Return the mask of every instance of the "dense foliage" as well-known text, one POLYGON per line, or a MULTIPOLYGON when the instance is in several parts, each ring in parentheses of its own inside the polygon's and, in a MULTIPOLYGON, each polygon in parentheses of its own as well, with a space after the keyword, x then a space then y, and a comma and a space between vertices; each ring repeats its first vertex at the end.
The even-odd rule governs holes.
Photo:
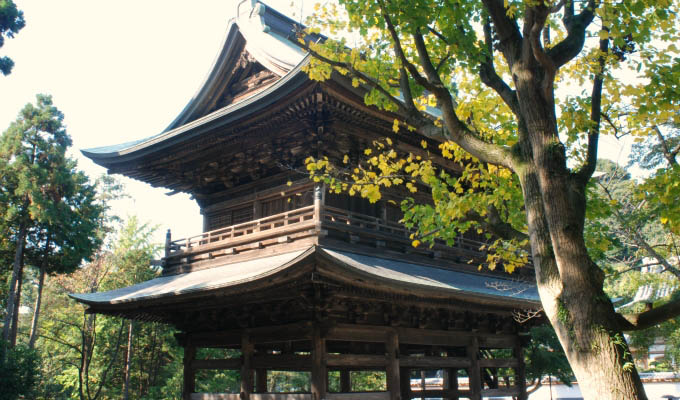
MULTIPOLYGON (((25 26, 25 22, 22 11, 18 10, 13 0, 0 0, 0 48, 4 43, 5 37, 12 38, 25 26)), ((7 56, 4 56, 0 58, 0 72, 4 75, 8 75, 11 71, 15 63, 7 56)))
MULTIPOLYGON (((402 202, 406 224, 419 230, 413 238, 414 247, 436 239, 448 241, 470 230, 487 233, 489 255, 485 266, 513 271, 532 256, 544 312, 554 327, 586 398, 645 398, 644 392, 622 333, 648 328, 680 314, 680 301, 665 299, 645 310, 615 309, 603 290, 607 268, 595 253, 604 252, 611 241, 590 242, 585 213, 625 215, 625 210, 613 199, 605 203, 609 210, 591 207, 589 198, 601 135, 636 136, 636 140, 661 150, 669 165, 679 149, 672 133, 679 121, 678 1, 570 1, 490 0, 472 1, 424 0, 380 0, 373 2, 341 0, 338 7, 333 3, 319 5, 310 30, 335 35, 322 43, 302 43, 314 57, 305 68, 311 78, 321 80, 344 75, 356 87, 365 89, 365 103, 395 112, 394 136, 373 144, 360 160, 347 157, 339 164, 323 157, 308 159, 307 166, 315 179, 327 182, 331 188, 377 201, 383 189, 401 184, 410 192, 427 190, 435 201, 423 204, 411 199, 402 202), (400 152, 394 144, 414 130, 423 137, 421 154, 400 152)), ((677 167, 666 165, 636 188, 636 200, 644 202, 645 220, 655 220, 673 233, 680 222, 677 167)), ((666 262, 665 270, 677 268, 666 262)))

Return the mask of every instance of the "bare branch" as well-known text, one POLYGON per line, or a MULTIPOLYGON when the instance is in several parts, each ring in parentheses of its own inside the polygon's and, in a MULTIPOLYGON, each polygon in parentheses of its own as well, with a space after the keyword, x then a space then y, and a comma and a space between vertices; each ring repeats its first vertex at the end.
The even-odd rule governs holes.
POLYGON ((511 68, 521 52, 522 38, 517 22, 513 17, 508 16, 503 0, 483 0, 483 3, 494 25, 500 41, 500 48, 508 64, 511 68))
POLYGON ((672 150, 669 149, 668 144, 657 125, 654 125, 653 128, 656 134, 656 135, 660 142, 664 156, 669 164, 669 165, 677 165, 676 157, 680 149, 680 144, 672 150))

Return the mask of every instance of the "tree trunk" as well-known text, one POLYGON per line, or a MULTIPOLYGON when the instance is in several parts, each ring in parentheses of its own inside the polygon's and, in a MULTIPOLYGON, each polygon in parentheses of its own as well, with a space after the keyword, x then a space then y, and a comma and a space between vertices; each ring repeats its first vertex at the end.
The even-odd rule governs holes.
POLYGON ((21 302, 21 298, 23 283, 23 271, 24 267, 23 256, 23 251, 20 266, 19 278, 16 283, 15 299, 12 322, 11 321, 10 337, 9 341, 12 347, 16 346, 17 335, 19 322, 19 314, 21 302))
POLYGON ((50 241, 49 236, 46 242, 45 252, 42 261, 39 274, 39 279, 36 299, 31 327, 29 342, 29 348, 33 349, 37 338, 39 316, 40 312, 42 292, 46 273, 47 257, 48 259, 50 245, 50 241))
POLYGON ((647 399, 619 325, 613 306, 603 290, 604 274, 589 257, 583 235, 586 202, 585 183, 567 167, 565 149, 558 139, 552 92, 545 89, 538 66, 529 64, 531 68, 520 65, 513 66, 518 95, 522 117, 520 123, 519 159, 516 168, 524 193, 529 233, 539 293, 544 310, 555 330, 577 379, 584 399, 647 399))
MULTIPOLYGON (((16 241, 16 246, 12 276, 10 281, 8 298, 7 303, 6 313, 3 326, 3 339, 6 343, 2 345, 6 346, 11 338, 11 326, 13 325, 15 305, 17 301, 16 296, 16 289, 18 280, 21 278, 21 263, 23 256, 23 252, 24 244, 28 229, 28 225, 24 222, 20 226, 16 241)), ((4 364, 4 359, 1 360, 4 364)), ((3 355, 7 353, 4 351, 3 355)))
POLYGON ((125 375, 123 397, 124 400, 128 400, 129 398, 130 371, 132 352, 133 328, 133 321, 130 321, 129 326, 128 337, 128 341, 124 373, 125 375))

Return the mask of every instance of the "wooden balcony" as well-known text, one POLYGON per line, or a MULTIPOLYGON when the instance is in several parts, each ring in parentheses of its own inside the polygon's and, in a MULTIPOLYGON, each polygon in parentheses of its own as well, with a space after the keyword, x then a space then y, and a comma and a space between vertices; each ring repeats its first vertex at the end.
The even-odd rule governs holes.
POLYGON ((380 254, 417 259, 426 258, 430 261, 444 266, 453 264, 474 269, 485 262, 487 253, 481 249, 485 243, 461 237, 457 237, 453 246, 437 243, 432 246, 422 245, 415 249, 412 245, 411 231, 400 224, 342 209, 317 204, 222 228, 179 240, 167 240, 165 257, 162 262, 164 275, 168 275, 202 269, 237 261, 290 251, 318 244, 358 251, 362 249, 375 254, 377 250, 380 254))

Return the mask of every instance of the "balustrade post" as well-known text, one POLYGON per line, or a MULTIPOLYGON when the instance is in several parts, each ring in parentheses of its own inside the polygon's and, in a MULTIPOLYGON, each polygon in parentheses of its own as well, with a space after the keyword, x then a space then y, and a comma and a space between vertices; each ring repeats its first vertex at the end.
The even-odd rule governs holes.
POLYGON ((171 231, 169 228, 166 233, 165 244, 165 258, 169 257, 171 249, 171 231))
POLYGON ((321 229, 322 215, 323 211, 324 199, 323 193, 326 186, 322 183, 316 183, 314 186, 314 219, 316 222, 316 228, 319 232, 321 229))

